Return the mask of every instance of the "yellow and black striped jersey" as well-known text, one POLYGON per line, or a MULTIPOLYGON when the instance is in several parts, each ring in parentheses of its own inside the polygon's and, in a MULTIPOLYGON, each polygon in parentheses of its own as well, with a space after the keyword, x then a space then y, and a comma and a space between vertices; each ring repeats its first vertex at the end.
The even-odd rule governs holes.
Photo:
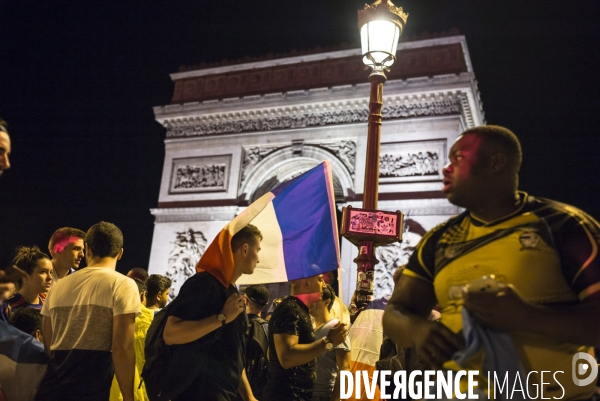
MULTIPOLYGON (((484 223, 473 218, 468 211, 454 217, 434 228, 425 235, 410 258, 404 274, 431 282, 442 311, 442 322, 456 333, 462 329, 462 290, 465 285, 480 277, 493 274, 504 282, 512 284, 527 302, 543 305, 578 303, 587 299, 600 299, 600 256, 598 250, 600 239, 600 226, 594 219, 575 207, 546 199, 532 197, 520 191, 521 207, 512 214, 494 222, 484 223)), ((538 371, 559 370, 566 373, 558 378, 567 393, 565 399, 590 393, 588 388, 574 386, 571 376, 571 364, 574 353, 589 349, 581 345, 560 343, 552 338, 551 333, 547 336, 534 335, 525 331, 511 334, 525 369, 538 371)), ((561 389, 557 388, 557 395, 561 396, 561 389)), ((553 396, 551 391, 544 396, 553 396)))

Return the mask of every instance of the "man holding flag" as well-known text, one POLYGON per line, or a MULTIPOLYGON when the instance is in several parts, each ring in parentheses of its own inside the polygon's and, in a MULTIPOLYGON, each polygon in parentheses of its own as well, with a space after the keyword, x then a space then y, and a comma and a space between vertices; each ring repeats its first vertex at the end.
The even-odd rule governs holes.
MULTIPOLYGON (((179 366, 185 374, 185 384, 178 383, 179 387, 188 386, 178 389, 172 400, 207 400, 230 401, 236 400, 238 389, 246 400, 254 400, 244 372, 245 336, 247 321, 243 298, 234 284, 242 274, 252 274, 259 260, 258 253, 261 248, 262 234, 255 226, 248 224, 236 233, 227 245, 230 249, 229 253, 221 254, 222 265, 220 270, 214 270, 210 265, 186 281, 170 307, 168 317, 163 336, 166 344, 174 346, 173 353, 187 354, 187 366, 183 366, 186 359, 176 358, 183 363, 179 366)), ((219 237, 210 245, 214 246, 219 237)), ((202 258, 198 267, 203 266, 202 258)), ((207 258, 211 256, 207 249, 207 258)))
POLYGON ((244 301, 234 285, 283 282, 312 278, 310 288, 320 300, 320 284, 313 282, 325 272, 337 269, 340 265, 339 247, 331 166, 326 160, 309 171, 282 184, 258 199, 225 226, 205 251, 196 267, 198 273, 186 281, 170 307, 163 337, 166 343, 173 346, 165 387, 167 394, 162 394, 160 399, 185 400, 209 400, 228 401, 235 400, 237 391, 246 399, 254 400, 244 372, 244 338, 247 322, 244 301), (257 269, 258 251, 261 251, 261 264, 257 269))

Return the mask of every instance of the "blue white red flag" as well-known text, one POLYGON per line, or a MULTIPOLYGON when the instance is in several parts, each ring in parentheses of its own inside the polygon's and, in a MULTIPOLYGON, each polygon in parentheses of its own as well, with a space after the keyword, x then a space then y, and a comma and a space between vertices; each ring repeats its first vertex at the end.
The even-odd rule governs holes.
MULTIPOLYGON (((349 332, 349 336, 351 344, 351 361, 350 370, 352 373, 352 377, 356 377, 356 372, 368 372, 369 383, 373 383, 373 376, 376 369, 376 363, 379 359, 380 349, 383 342, 383 327, 382 322, 384 310, 388 300, 387 298, 381 298, 372 302, 360 313, 351 327, 349 332)), ((380 390, 377 384, 374 391, 374 395, 371 399, 363 389, 359 398, 354 391, 349 399, 350 401, 380 400, 380 390)))
POLYGON ((313 276, 337 269, 340 265, 339 242, 332 176, 330 162, 326 161, 301 175, 283 183, 257 200, 223 228, 204 253, 196 267, 197 271, 207 271, 215 276, 225 285, 229 285, 233 275, 233 256, 230 245, 231 239, 236 233, 249 223, 257 226, 263 236, 259 257, 260 261, 253 275, 243 275, 236 284, 250 284, 284 282, 313 276))
POLYGON ((3 321, 0 321, 0 401, 5 400, 22 400, 24 401, 33 400, 40 383, 46 372, 47 366, 47 358, 44 352, 44 346, 34 338, 3 321))

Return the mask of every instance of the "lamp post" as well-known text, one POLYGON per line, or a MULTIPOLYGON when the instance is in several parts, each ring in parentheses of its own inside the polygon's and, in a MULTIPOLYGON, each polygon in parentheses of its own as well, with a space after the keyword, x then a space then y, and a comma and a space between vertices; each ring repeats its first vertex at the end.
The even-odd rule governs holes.
POLYGON ((408 14, 404 13, 401 7, 397 7, 389 0, 378 0, 370 5, 365 5, 364 9, 358 11, 358 25, 360 30, 363 58, 363 63, 372 71, 368 78, 371 84, 369 110, 367 146, 362 209, 345 208, 342 219, 342 234, 359 248, 359 256, 353 261, 358 265, 356 297, 350 307, 352 316, 373 300, 374 276, 374 267, 378 262, 375 256, 376 247, 401 240, 403 214, 399 212, 385 212, 377 210, 380 155, 380 145, 383 96, 383 85, 387 79, 385 74, 396 60, 397 43, 408 18, 408 14))

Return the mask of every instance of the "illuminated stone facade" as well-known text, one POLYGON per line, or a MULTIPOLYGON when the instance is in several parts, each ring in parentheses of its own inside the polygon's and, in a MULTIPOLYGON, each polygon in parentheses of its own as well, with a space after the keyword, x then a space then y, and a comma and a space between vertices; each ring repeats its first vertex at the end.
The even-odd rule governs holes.
MULTIPOLYGON (((257 197, 327 159, 331 160, 336 198, 340 209, 345 205, 361 207, 365 162, 369 92, 368 73, 362 66, 359 48, 228 65, 191 69, 171 75, 175 85, 172 104, 154 108, 156 120, 166 128, 165 157, 158 207, 152 210, 155 225, 149 272, 167 274, 176 281, 175 291, 193 271, 193 267, 207 245, 221 228, 257 197)), ((404 262, 424 232, 459 211, 441 195, 442 170, 451 143, 464 129, 485 123, 477 87, 464 36, 450 36, 439 38, 399 43, 397 60, 384 87, 383 126, 381 140, 379 210, 403 211, 406 215, 405 242, 378 249, 375 297, 391 293, 391 271, 404 262)), ((352 261, 357 252, 354 246, 342 240, 342 295, 347 304, 355 285, 356 271, 352 261)))

